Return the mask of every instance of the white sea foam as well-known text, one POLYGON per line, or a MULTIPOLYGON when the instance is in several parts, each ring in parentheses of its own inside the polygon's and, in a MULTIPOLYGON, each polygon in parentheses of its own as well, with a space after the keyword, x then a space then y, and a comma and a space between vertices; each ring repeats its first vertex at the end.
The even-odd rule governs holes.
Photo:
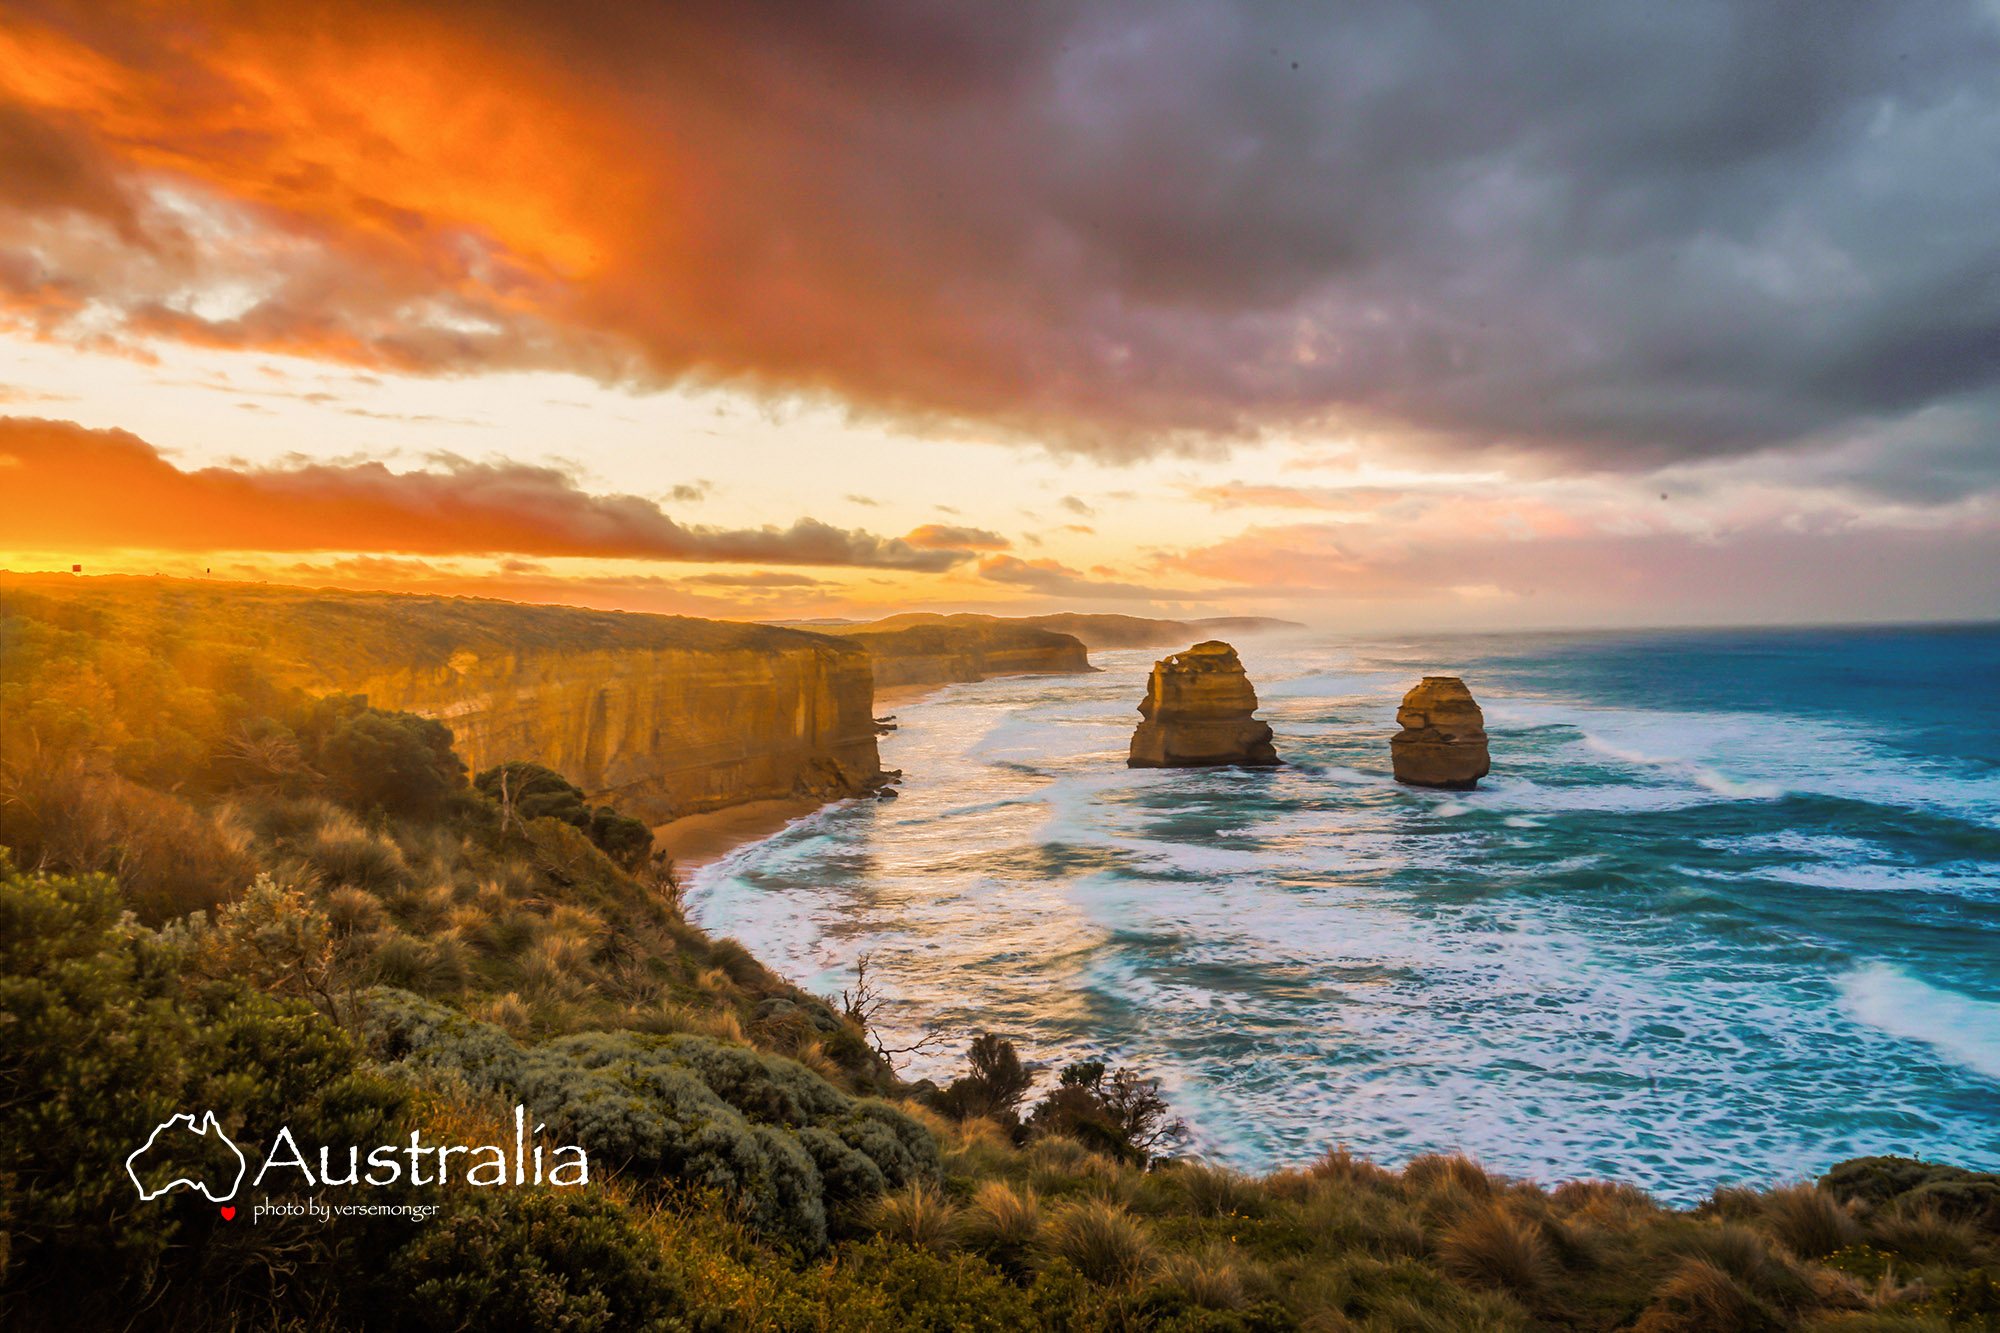
POLYGON ((1422 793, 1391 782, 1385 745, 1406 671, 1313 670, 1311 653, 1261 648, 1248 660, 1292 766, 1269 774, 1126 770, 1122 751, 1152 652, 1094 655, 1111 676, 980 682, 902 709, 902 730, 883 741, 885 763, 908 773, 900 801, 836 806, 699 874, 689 896, 695 916, 818 991, 838 990, 862 952, 893 1001, 882 1017, 891 1034, 941 1024, 955 1042, 904 1070, 910 1078, 961 1073, 963 1040, 984 1029, 1009 1032, 1033 1061, 1109 1057, 1159 1075, 1202 1149, 1251 1169, 1307 1159, 1337 1140, 1385 1161, 1461 1146, 1501 1170, 1545 1178, 1612 1173, 1686 1200, 1719 1180, 1777 1180, 1871 1151, 1936 1151, 1968 1165, 2000 1165, 2000 1121, 1967 1109, 1966 1081, 1995 1075, 2000 1009, 1894 972, 1863 968, 1829 992, 1828 962, 1868 950, 1821 944, 1811 910, 1773 922, 1731 853, 1797 903, 1824 889, 1835 915, 1860 887, 1895 895, 1912 916, 1981 900, 1979 863, 1904 864, 1883 844, 1832 827, 1775 827, 1773 793, 1814 794, 1977 816, 1991 782, 1889 753, 1867 734, 1809 719, 1756 713, 1651 712, 1483 690, 1497 771, 1473 794, 1422 793), (1683 820, 1672 846, 1648 844, 1645 821, 1681 809, 1703 811, 1699 841, 1683 820))
POLYGON ((1925 983, 1886 963, 1861 966, 1841 977, 1838 983, 1846 1008, 1861 1021, 1892 1035, 1921 1042, 1953 1062, 1991 1078, 2000 1079, 2000 1002, 1981 1001, 1925 983))

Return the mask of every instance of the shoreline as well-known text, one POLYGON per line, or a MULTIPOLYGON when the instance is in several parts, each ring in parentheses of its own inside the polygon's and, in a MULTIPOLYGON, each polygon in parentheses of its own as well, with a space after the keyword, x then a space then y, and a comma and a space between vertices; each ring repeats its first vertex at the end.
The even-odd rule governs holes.
MULTIPOLYGON (((754 800, 716 810, 677 818, 654 828, 655 850, 667 853, 685 887, 686 875, 725 858, 739 848, 775 835, 790 823, 813 813, 838 800, 854 798, 786 797, 754 800)), ((919 701, 941 688, 936 684, 890 686, 878 692, 871 705, 872 716, 887 716, 882 710, 919 701)))
MULTIPOLYGON (((785 797, 760 799, 674 819, 653 828, 655 850, 665 852, 672 860, 676 875, 683 877, 692 872, 719 861, 745 845, 773 836, 793 821, 814 813, 837 800, 854 798, 785 797)), ((968 682, 934 682, 888 686, 874 693, 870 716, 887 717, 894 708, 924 700, 948 685, 968 682)), ((985 678, 1078 674, 1067 672, 1008 672, 985 678)))

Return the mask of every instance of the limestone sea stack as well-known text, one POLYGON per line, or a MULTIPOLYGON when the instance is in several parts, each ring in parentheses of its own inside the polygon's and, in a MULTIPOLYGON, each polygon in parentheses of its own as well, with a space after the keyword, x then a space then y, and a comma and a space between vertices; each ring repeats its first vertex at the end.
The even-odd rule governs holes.
POLYGON ((1128 761, 1129 767, 1276 766, 1278 762, 1270 726, 1252 717, 1259 701, 1233 646, 1213 639, 1155 663, 1140 710, 1143 717, 1132 738, 1128 761))
POLYGON ((1394 778, 1405 784, 1455 790, 1471 790, 1489 771, 1489 753, 1482 712, 1461 678, 1429 675, 1405 695, 1396 718, 1402 729, 1390 741, 1394 778))

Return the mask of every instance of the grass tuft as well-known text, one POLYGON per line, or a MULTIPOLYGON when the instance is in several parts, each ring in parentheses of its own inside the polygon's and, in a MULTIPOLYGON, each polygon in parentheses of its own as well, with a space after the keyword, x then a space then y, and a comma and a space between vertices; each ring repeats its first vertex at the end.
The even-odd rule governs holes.
POLYGON ((1439 1251, 1447 1271, 1468 1282, 1529 1296, 1542 1290, 1554 1275, 1555 1263, 1551 1249, 1539 1226, 1518 1216, 1499 1204, 1488 1204, 1469 1211, 1446 1232, 1439 1251))
POLYGON ((902 1190, 884 1195, 876 1201, 872 1216, 874 1229, 886 1239, 942 1254, 954 1247, 960 1210, 934 1187, 919 1181, 902 1190))

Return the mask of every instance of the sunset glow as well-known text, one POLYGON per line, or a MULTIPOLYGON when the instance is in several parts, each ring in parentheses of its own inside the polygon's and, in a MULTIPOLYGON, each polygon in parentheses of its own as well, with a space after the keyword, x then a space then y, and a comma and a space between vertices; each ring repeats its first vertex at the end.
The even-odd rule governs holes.
POLYGON ((1568 156, 1495 126, 1353 121, 1439 89, 1359 91, 1348 74, 1383 31, 1310 30, 1191 9, 996 41, 972 19, 931 16, 904 27, 677 10, 320 6, 31 8, 0 26, 0 135, 9 186, 0 213, 0 404, 8 413, 6 566, 196 572, 764 617, 1073 606, 1294 615, 1325 624, 1564 624, 1970 616, 1995 610, 1994 582, 1956 574, 2000 564, 1991 370, 1938 331, 1924 366, 1892 300, 1962 260, 1981 201, 1970 183, 1935 190, 1940 245, 1926 258, 1886 248, 1883 154, 1991 123, 1895 70, 1844 66, 1797 129, 1789 203, 1742 215, 1736 166, 1717 165, 1656 239, 1673 272, 1586 229, 1563 239, 1554 201, 1608 184, 1619 133, 1720 133, 1608 92, 1592 145, 1568 156), (1751 331, 1814 322, 1845 331, 1747 361, 1726 350, 1751 331), (1601 280, 1529 275, 1576 245, 1596 246, 1601 280), (1377 161, 1390 149, 1459 176, 1449 188, 1377 161), (1692 324, 1660 287, 1716 295, 1692 324), (1262 131, 1234 145, 1220 129, 1257 108, 1262 131), (1878 107, 1865 134, 1843 108, 1878 107))

